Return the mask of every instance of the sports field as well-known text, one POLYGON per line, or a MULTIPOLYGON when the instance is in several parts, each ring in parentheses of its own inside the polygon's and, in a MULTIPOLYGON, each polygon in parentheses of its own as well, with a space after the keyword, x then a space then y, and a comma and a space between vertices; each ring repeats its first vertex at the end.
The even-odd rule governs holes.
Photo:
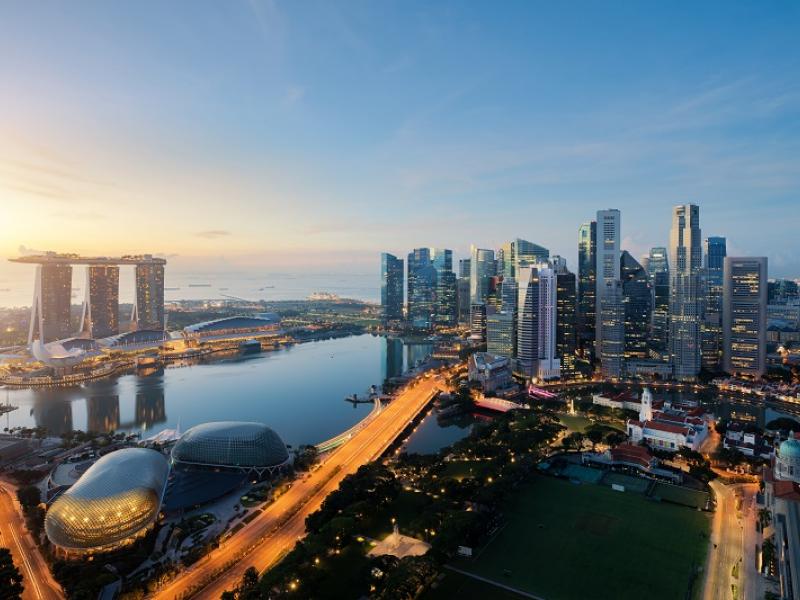
POLYGON ((617 599, 672 600, 685 597, 693 570, 705 563, 709 525, 709 515, 687 508, 649 500, 639 493, 614 491, 606 486, 587 484, 578 485, 562 480, 540 476, 515 493, 506 511, 507 524, 471 561, 460 560, 453 564, 461 569, 550 600, 617 599))

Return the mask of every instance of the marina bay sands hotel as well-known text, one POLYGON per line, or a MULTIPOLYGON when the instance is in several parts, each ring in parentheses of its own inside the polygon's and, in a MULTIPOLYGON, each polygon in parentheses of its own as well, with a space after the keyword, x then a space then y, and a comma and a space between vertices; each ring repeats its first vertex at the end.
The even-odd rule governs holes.
POLYGON ((45 254, 8 259, 13 262, 36 265, 35 285, 28 340, 29 345, 36 340, 46 343, 75 336, 70 320, 72 289, 72 272, 74 266, 86 266, 85 294, 78 335, 97 339, 119 334, 119 266, 135 266, 135 297, 131 318, 131 328, 137 330, 163 330, 165 326, 164 315, 164 272, 166 260, 149 255, 123 256, 118 258, 96 257, 83 257, 72 254, 62 254, 49 252, 45 254))

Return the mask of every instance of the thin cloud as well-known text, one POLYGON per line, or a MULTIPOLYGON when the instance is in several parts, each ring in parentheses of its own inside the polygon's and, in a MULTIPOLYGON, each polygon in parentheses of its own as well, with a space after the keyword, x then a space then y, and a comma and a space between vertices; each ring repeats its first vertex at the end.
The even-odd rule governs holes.
POLYGON ((216 239, 232 235, 231 231, 223 230, 207 230, 205 231, 198 232, 194 235, 206 239, 216 239))

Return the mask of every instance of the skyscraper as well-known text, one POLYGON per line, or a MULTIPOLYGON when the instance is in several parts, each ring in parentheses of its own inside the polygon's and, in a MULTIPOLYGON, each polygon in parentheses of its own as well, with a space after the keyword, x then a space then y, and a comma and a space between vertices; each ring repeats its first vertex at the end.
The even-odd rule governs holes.
POLYGON ((37 264, 36 269, 33 304, 31 314, 28 343, 38 339, 45 343, 69 337, 72 333, 71 324, 71 293, 72 267, 67 264, 37 264))
POLYGON ((138 330, 161 330, 165 329, 164 310, 164 261, 154 261, 152 262, 143 262, 135 265, 136 300, 131 321, 138 330))
POLYGON ((403 314, 402 308, 403 304, 403 287, 404 267, 403 260, 389 253, 381 253, 381 298, 382 316, 384 323, 402 320, 403 314))
POLYGON ((481 249, 471 246, 470 271, 470 282, 471 304, 478 304, 486 302, 489 290, 489 279, 495 275, 495 259, 493 250, 481 249))
POLYGON ((437 274, 436 270, 432 263, 431 252, 429 248, 417 248, 408 254, 407 297, 407 319, 413 328, 425 330, 432 328, 436 308, 435 304, 436 298, 437 274))
POLYGON ((723 302, 724 370, 732 374, 745 374, 757 377, 763 376, 766 370, 767 286, 768 277, 766 257, 724 257, 723 302))
POLYGON ((469 325, 470 321, 470 291, 469 278, 457 278, 456 287, 456 291, 457 313, 458 323, 462 325, 469 325))
POLYGON ((486 330, 487 352, 497 355, 506 357, 510 359, 515 357, 516 325, 513 312, 495 309, 494 307, 487 307, 486 322, 486 330))
POLYGON ((546 263, 549 257, 549 251, 548 249, 529 241, 516 238, 515 240, 508 242, 502 246, 498 259, 498 274, 502 275, 506 277, 516 278, 516 273, 520 266, 544 263, 546 263))
POLYGON ((437 278, 436 285, 435 324, 444 327, 451 327, 457 324, 457 279, 453 270, 452 249, 431 248, 432 264, 436 271, 437 278))
POLYGON ((649 276, 645 270, 633 257, 628 251, 623 251, 621 257, 621 267, 622 297, 624 312, 624 359, 629 360, 643 360, 648 358, 648 343, 652 314, 653 294, 649 276))
POLYGON ((701 232, 699 220, 699 206, 691 204, 674 206, 670 242, 670 327, 669 346, 674 375, 678 380, 692 380, 696 378, 701 368, 701 321, 702 311, 700 274, 701 264, 701 232))
POLYGON ((79 328, 82 333, 87 334, 94 339, 107 337, 119 333, 119 266, 101 265, 99 266, 87 266, 86 275, 85 297, 82 309, 81 323, 79 328))
POLYGON ((556 278, 557 291, 556 296, 557 309, 556 324, 556 354, 561 360, 561 375, 565 378, 573 377, 575 373, 575 367, 577 342, 576 319, 577 308, 576 279, 575 274, 570 272, 565 267, 557 269, 556 278))
POLYGON ((604 377, 619 378, 623 374, 625 331, 625 312, 623 302, 622 285, 619 279, 608 278, 605 283, 605 290, 600 294, 599 315, 603 332, 602 337, 599 341, 599 353, 601 365, 601 371, 604 377))
POLYGON ((703 300, 703 318, 701 326, 701 364, 702 368, 712 372, 717 371, 721 367, 722 347, 722 303, 723 271, 724 259, 726 255, 726 237, 707 237, 704 244, 702 279, 704 296, 703 300))
MULTIPOLYGON (((619 209, 609 209, 597 211, 596 275, 596 306, 600 306, 603 295, 607 291, 614 291, 616 287, 607 285, 607 281, 620 281, 620 254, 621 218, 619 209)), ((604 333, 602 327, 603 320, 597 308, 595 333, 596 339, 595 345, 599 355, 604 333)))
POLYGON ((459 266, 458 277, 464 279, 469 280, 470 276, 471 268, 471 259, 467 258, 468 259, 459 259, 459 266))
POLYGON ((519 283, 517 337, 517 356, 520 369, 526 375, 543 379, 552 379, 560 376, 560 363, 556 353, 556 343, 557 283, 555 271, 546 264, 530 266, 521 266, 518 271, 519 283))
POLYGON ((580 225, 578 236, 578 287, 577 291, 578 311, 578 332, 579 346, 582 351, 593 352, 595 338, 596 314, 596 220, 580 225))
POLYGON ((652 328, 649 345, 652 354, 666 361, 668 357, 667 349, 669 333, 669 266, 667 249, 663 247, 652 247, 649 254, 648 269, 652 285, 654 301, 653 305, 652 328))

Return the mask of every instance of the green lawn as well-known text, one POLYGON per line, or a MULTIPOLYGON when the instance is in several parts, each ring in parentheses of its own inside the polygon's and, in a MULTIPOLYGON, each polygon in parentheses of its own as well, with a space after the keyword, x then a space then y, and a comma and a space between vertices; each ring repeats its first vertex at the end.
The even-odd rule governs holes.
POLYGON ((527 597, 512 592, 449 570, 444 570, 442 579, 436 583, 421 596, 421 600, 451 600, 455 599, 462 600, 527 600, 527 597))
POLYGON ((704 508, 708 502, 709 494, 703 491, 688 489, 684 487, 662 483, 658 483, 654 488, 651 495, 652 497, 696 508, 704 508))
POLYGON ((616 599, 671 600, 685 596, 693 568, 705 563, 710 516, 695 510, 648 500, 639 493, 617 492, 605 486, 588 484, 578 485, 549 477, 538 477, 515 494, 506 509, 507 523, 499 534, 471 560, 460 560, 455 563, 459 568, 551 600, 616 599))
POLYGON ((559 414, 558 417, 559 421, 563 426, 567 427, 570 432, 579 432, 583 433, 592 423, 592 421, 586 417, 579 415, 559 414))

